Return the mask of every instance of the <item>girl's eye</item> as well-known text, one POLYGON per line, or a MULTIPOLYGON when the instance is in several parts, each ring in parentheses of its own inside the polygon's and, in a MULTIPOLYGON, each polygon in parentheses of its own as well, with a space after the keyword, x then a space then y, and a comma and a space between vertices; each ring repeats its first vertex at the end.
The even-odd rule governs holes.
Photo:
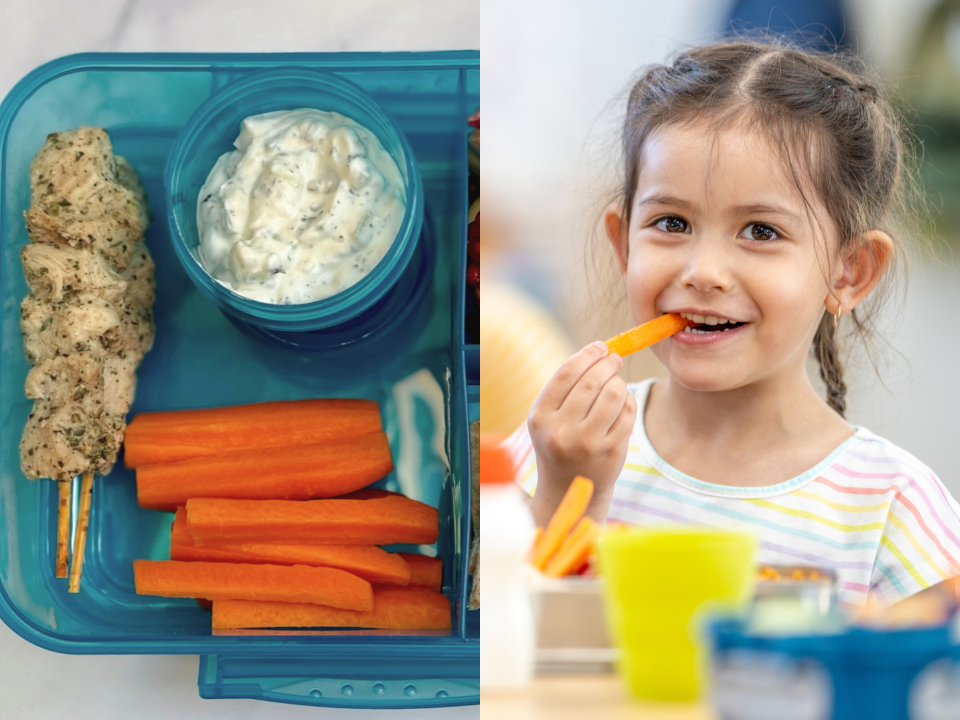
POLYGON ((775 240, 780 238, 779 234, 772 227, 762 224, 754 223, 747 226, 741 233, 741 237, 757 241, 766 241, 775 240))
POLYGON ((689 227, 687 222, 680 218, 671 216, 660 219, 656 224, 657 228, 664 232, 671 233, 683 233, 687 231, 689 227))

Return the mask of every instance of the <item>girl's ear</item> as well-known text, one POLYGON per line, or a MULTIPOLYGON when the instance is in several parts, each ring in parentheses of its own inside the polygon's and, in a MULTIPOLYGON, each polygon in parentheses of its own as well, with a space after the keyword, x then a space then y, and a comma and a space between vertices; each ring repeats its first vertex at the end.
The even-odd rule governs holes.
POLYGON ((604 213, 604 225, 606 234, 613 247, 621 273, 626 275, 628 254, 628 234, 626 224, 623 219, 623 209, 621 203, 610 203, 604 213))
POLYGON ((839 311, 848 312, 853 309, 872 292, 889 268, 893 257, 894 247, 893 241, 887 233, 877 230, 872 230, 863 234, 858 243, 852 243, 842 258, 842 268, 833 285, 825 301, 825 307, 830 314, 835 314, 839 311))

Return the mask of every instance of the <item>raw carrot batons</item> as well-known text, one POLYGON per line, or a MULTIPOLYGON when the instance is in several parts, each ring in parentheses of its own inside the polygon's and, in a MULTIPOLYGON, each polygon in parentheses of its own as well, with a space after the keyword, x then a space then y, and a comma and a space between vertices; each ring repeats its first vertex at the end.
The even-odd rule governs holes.
POLYGON ((124 463, 128 468, 175 461, 195 457, 216 455, 242 449, 311 445, 380 432, 382 428, 378 403, 372 400, 350 399, 313 399, 307 400, 266 402, 249 405, 193 410, 141 413, 133 418, 126 430, 124 463))
POLYGON ((587 561, 596 547, 599 537, 599 527, 590 517, 583 517, 571 533, 565 539, 555 554, 548 562, 543 573, 549 577, 557 577, 576 573, 587 561))
POLYGON ((137 594, 171 597, 205 598, 210 600, 229 599, 261 600, 321 604, 343 609, 369 611, 373 609, 373 591, 370 583, 350 573, 336 568, 253 564, 134 560, 134 577, 137 594))
POLYGON ((409 586, 422 586, 440 593, 442 586, 442 575, 443 563, 442 558, 406 553, 397 554, 406 562, 410 570, 409 586))
POLYGON ((274 602, 255 602, 240 600, 215 600, 213 606, 213 631, 252 628, 308 627, 347 627, 410 630, 451 629, 450 601, 445 595, 423 587, 399 587, 381 586, 374 589, 373 609, 369 611, 353 611, 300 603, 274 602))
POLYGON ((561 502, 536 545, 532 560, 533 566, 542 571, 550 558, 554 554, 568 534, 580 519, 588 506, 593 493, 593 481, 577 476, 571 483, 561 502))
POLYGON ((146 509, 174 510, 191 498, 203 497, 261 499, 278 498, 293 500, 337 496, 360 489, 384 477, 394 469, 388 438, 381 430, 370 434, 318 444, 267 448, 256 448, 212 456, 141 466, 136 470, 138 501, 146 509))
POLYGON ((381 545, 398 543, 433 544, 439 535, 439 515, 437 509, 399 495, 370 499, 329 499, 298 501, 276 500, 244 500, 201 498, 191 498, 186 502, 188 530, 196 545, 248 542, 349 545, 381 545))
POLYGON ((199 410, 149 413, 136 416, 127 429, 125 464, 136 469, 139 504, 145 508, 177 511, 170 531, 170 561, 134 561, 137 593, 173 597, 192 597, 205 607, 212 601, 215 629, 294 627, 354 627, 400 630, 448 630, 451 626, 450 600, 442 595, 442 559, 388 552, 377 546, 392 544, 433 544, 439 536, 439 510, 396 493, 366 487, 394 470, 388 439, 382 429, 378 403, 364 400, 307 400, 199 410))
POLYGON ((379 547, 358 545, 309 545, 254 542, 196 547, 187 528, 186 507, 179 507, 171 527, 170 559, 177 561, 196 561, 288 565, 300 565, 338 568, 354 574, 372 583, 406 585, 411 582, 412 574, 411 568, 401 555, 387 552, 379 547))
POLYGON ((620 334, 606 342, 609 353, 625 357, 660 341, 682 330, 689 325, 695 324, 674 313, 669 313, 620 334))

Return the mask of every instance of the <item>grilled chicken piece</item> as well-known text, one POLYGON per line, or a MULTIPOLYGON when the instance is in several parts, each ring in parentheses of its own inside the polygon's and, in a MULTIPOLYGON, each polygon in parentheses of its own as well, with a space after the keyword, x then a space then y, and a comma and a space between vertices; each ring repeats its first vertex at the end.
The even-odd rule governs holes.
POLYGON ((31 165, 32 203, 24 216, 31 241, 82 249, 92 248, 99 251, 113 267, 121 271, 127 267, 135 250, 135 244, 142 238, 147 224, 146 207, 142 190, 132 169, 123 159, 113 157, 110 140, 106 132, 99 128, 82 127, 74 131, 51 134, 31 165))
POLYGON ((101 352, 107 348, 112 338, 119 338, 122 334, 120 316, 111 304, 95 295, 89 294, 76 297, 69 303, 44 303, 28 295, 21 304, 21 328, 26 357, 31 364, 36 364, 48 359, 80 353, 101 352))
POLYGON ((25 387, 27 396, 35 401, 21 440, 20 453, 22 471, 31 479, 45 478, 67 480, 89 470, 104 474, 111 470, 120 447, 123 433, 123 415, 105 412, 105 385, 101 362, 87 353, 77 353, 67 357, 56 357, 43 361, 29 372, 25 387))
POLYGON ((136 382, 135 372, 139 360, 131 357, 122 358, 115 355, 109 355, 104 359, 103 368, 103 408, 106 415, 113 417, 125 418, 131 407, 134 397, 136 382))
POLYGON ((44 302, 29 294, 21 303, 21 328, 25 353, 29 363, 35 364, 49 358, 87 352, 103 355, 109 353, 138 362, 153 345, 154 327, 151 306, 133 302, 129 304, 123 301, 129 298, 152 297, 152 274, 143 269, 137 277, 125 282, 126 291, 120 302, 113 304, 102 298, 99 294, 89 293, 73 296, 61 303, 44 302))
POLYGON ((42 243, 30 243, 21 248, 21 258, 25 277, 31 292, 38 300, 57 303, 72 295, 82 293, 96 293, 109 302, 119 302, 127 289, 127 281, 109 265, 102 255, 64 245, 54 245, 42 243))
POLYGON ((120 275, 127 285, 123 297, 124 304, 129 307, 143 307, 152 308, 155 298, 155 265, 144 243, 137 243, 130 261, 126 269, 120 275))

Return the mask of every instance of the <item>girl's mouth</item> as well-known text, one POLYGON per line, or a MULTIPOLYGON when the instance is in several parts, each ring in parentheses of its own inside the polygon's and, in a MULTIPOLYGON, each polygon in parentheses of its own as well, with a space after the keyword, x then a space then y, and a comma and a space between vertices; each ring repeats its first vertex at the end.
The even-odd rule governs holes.
POLYGON ((690 313, 679 313, 682 318, 687 319, 697 324, 685 328, 682 332, 696 334, 701 334, 726 332, 744 325, 747 323, 715 316, 707 316, 690 313))
POLYGON ((680 313, 681 317, 686 319, 696 324, 687 327, 680 333, 674 336, 681 341, 699 344, 705 341, 715 341, 728 336, 749 323, 715 316, 687 313, 680 313))

